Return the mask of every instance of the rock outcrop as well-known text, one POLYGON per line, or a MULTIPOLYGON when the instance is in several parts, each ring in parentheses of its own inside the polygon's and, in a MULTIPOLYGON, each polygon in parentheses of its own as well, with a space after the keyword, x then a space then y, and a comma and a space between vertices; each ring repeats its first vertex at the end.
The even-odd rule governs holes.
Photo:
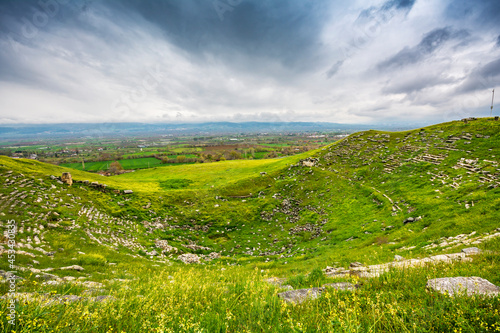
POLYGON ((500 288, 487 280, 479 277, 448 277, 444 278, 429 279, 426 286, 426 288, 440 292, 451 297, 462 295, 470 296, 481 295, 492 297, 500 295, 500 288))
POLYGON ((456 253, 437 255, 421 259, 405 259, 401 256, 395 257, 396 261, 382 264, 365 266, 358 262, 351 263, 349 269, 333 267, 328 267, 323 270, 326 275, 332 277, 342 277, 352 275, 354 275, 365 278, 371 278, 379 276, 393 268, 400 268, 421 267, 428 264, 445 263, 452 263, 458 261, 470 261, 473 259, 470 257, 478 253, 479 249, 473 250, 477 248, 467 248, 462 250, 462 252, 456 253))

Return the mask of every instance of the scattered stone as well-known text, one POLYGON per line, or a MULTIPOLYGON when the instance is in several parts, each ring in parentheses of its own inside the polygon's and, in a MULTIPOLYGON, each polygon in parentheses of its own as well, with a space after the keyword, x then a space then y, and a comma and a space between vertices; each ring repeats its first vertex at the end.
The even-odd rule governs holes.
POLYGON ((2 278, 0 281, 1 283, 5 283, 9 281, 7 280, 24 280, 24 279, 16 275, 6 271, 0 270, 0 275, 2 278))
POLYGON ((354 268, 361 267, 365 266, 362 263, 358 262, 354 262, 350 264, 349 267, 350 268, 354 268))
POLYGON ((304 166, 308 167, 312 167, 316 165, 319 161, 319 159, 315 158, 313 158, 309 157, 301 161, 301 164, 304 166))
POLYGON ((36 256, 36 255, 25 251, 19 250, 18 250, 15 252, 19 255, 24 255, 29 256, 35 258, 36 256))
POLYGON ((337 283, 331 283, 325 284, 321 287, 328 288, 332 288, 338 290, 340 290, 353 291, 359 288, 359 285, 355 285, 349 282, 339 282, 337 283))
POLYGON ((443 294, 453 297, 457 295, 468 295, 466 296, 482 295, 492 297, 500 294, 500 288, 487 280, 479 277, 448 277, 444 278, 429 279, 426 286, 426 288, 441 292, 443 294))
POLYGON ((134 192, 131 190, 124 190, 123 193, 126 194, 131 194, 134 192))
POLYGON ((324 289, 325 288, 311 288, 307 289, 302 289, 294 290, 278 293, 278 296, 284 300, 285 302, 290 303, 298 304, 311 299, 316 299, 320 296, 324 289))
POLYGON ((413 217, 410 217, 406 218, 403 222, 403 224, 405 224, 409 223, 414 222, 414 218, 413 217))
POLYGON ((73 266, 62 267, 58 269, 63 270, 70 270, 83 271, 84 269, 83 267, 76 265, 71 265, 73 266))
POLYGON ((395 255, 394 257, 394 261, 399 261, 397 262, 402 261, 405 260, 403 259, 405 258, 399 255, 395 255))
POLYGON ((162 249, 162 253, 166 253, 173 252, 177 253, 178 251, 178 249, 172 246, 168 245, 168 241, 166 240, 158 240, 155 242, 155 246, 158 248, 162 249))
POLYGON ((35 276, 35 277, 42 280, 47 281, 57 281, 59 278, 59 276, 52 274, 46 273, 42 273, 35 276))
POLYGON ((462 252, 466 254, 467 255, 473 255, 481 253, 481 250, 479 248, 475 247, 470 247, 472 248, 466 248, 462 249, 462 252))
POLYGON ((177 259, 182 261, 183 263, 188 264, 192 264, 194 263, 199 264, 200 262, 200 258, 198 255, 189 253, 188 253, 177 256, 177 259))
POLYGON ((419 217, 410 217, 406 218, 403 222, 403 224, 406 224, 416 222, 422 219, 421 216, 417 216, 419 217))
POLYGON ((186 245, 182 245, 182 246, 195 251, 200 250, 210 250, 210 248, 202 246, 201 246, 194 244, 190 244, 186 245))
POLYGON ((220 258, 220 254, 217 252, 212 252, 208 255, 210 259, 215 260, 213 259, 218 259, 220 258))
POLYGON ((283 287, 283 283, 287 281, 287 279, 286 278, 282 278, 273 277, 269 278, 264 280, 264 281, 272 285, 278 286, 279 287, 283 287))

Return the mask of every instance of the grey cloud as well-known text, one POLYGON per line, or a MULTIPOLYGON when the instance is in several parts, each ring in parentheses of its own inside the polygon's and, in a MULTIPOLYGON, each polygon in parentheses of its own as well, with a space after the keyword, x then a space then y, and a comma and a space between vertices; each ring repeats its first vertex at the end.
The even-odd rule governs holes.
POLYGON ((329 79, 336 75, 340 68, 344 62, 343 60, 340 60, 336 62, 326 73, 327 78, 329 79))
POLYGON ((424 89, 433 87, 438 85, 447 84, 451 84, 457 82, 457 79, 449 77, 445 77, 438 75, 431 74, 429 75, 416 75, 418 76, 413 75, 403 76, 396 79, 390 81, 387 86, 382 89, 382 93, 387 94, 410 94, 414 93, 419 92, 424 89))
POLYGON ((457 91, 460 93, 466 93, 481 90, 494 88, 496 86, 500 85, 500 58, 497 59, 475 69, 468 77, 460 86, 457 91))
POLYGON ((455 20, 458 23, 462 24, 467 21, 473 21, 478 29, 487 29, 493 27, 500 27, 500 1, 496 0, 477 0, 473 1, 467 0, 451 0, 445 11, 447 18, 455 20))
POLYGON ((500 47, 500 34, 497 38, 496 42, 496 46, 499 47, 500 47))
MULTIPOLYGON (((354 28, 353 30, 355 35, 348 44, 347 49, 343 49, 344 58, 347 58, 355 52, 359 52, 363 46, 367 44, 369 40, 374 38, 376 33, 380 28, 382 26, 386 24, 398 14, 407 15, 413 7, 415 0, 389 0, 377 7, 373 6, 361 11, 354 23, 354 28)), ((327 80, 335 76, 345 61, 345 59, 336 62, 330 67, 326 73, 327 80)))
POLYGON ((440 47, 450 40, 455 39, 464 40, 471 34, 464 30, 454 32, 451 28, 446 27, 444 28, 440 28, 433 30, 425 35, 419 44, 413 47, 407 47, 402 50, 392 57, 380 63, 377 67, 381 70, 395 68, 399 68, 419 62, 433 53, 440 47))
POLYGON ((413 0, 394 0, 390 1, 387 1, 383 6, 384 10, 386 8, 392 8, 394 7, 400 9, 411 9, 415 3, 417 1, 413 0))

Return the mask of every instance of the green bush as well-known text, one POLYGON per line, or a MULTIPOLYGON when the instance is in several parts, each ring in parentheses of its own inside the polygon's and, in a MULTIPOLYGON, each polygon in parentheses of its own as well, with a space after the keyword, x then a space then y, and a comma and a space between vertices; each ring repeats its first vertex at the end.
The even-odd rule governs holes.
POLYGON ((306 283, 306 278, 304 275, 300 274, 289 278, 288 279, 286 284, 290 285, 295 289, 299 289, 303 287, 306 283))
POLYGON ((83 265, 104 266, 107 262, 106 258, 103 256, 99 254, 83 254, 85 255, 80 255, 77 259, 78 265, 83 265))
POLYGON ((325 283, 326 279, 326 277, 324 273, 320 268, 316 267, 311 272, 307 277, 307 284, 310 285, 317 287, 321 286, 321 284, 325 283))

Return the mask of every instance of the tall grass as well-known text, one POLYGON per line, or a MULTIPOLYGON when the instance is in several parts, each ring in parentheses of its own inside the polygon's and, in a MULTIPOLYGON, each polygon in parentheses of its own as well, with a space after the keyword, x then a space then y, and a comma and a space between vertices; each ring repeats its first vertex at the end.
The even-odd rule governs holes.
MULTIPOLYGON (((498 259, 498 254, 481 255, 474 263, 463 263, 455 265, 430 266, 405 270, 395 270, 371 280, 356 280, 362 287, 355 292, 326 290, 319 299, 296 305, 283 302, 278 296, 280 289, 263 281, 268 276, 266 272, 230 267, 214 266, 196 267, 181 266, 155 270, 151 268, 129 268, 128 273, 137 278, 125 282, 115 283, 111 294, 116 300, 101 303, 91 302, 80 302, 43 306, 38 302, 20 302, 16 310, 19 316, 15 332, 283 332, 500 332, 500 299, 480 297, 450 297, 424 289, 427 279, 444 276, 455 276, 459 274, 477 275, 492 279, 496 272, 487 267, 487 263, 498 259)), ((323 281, 321 274, 314 272, 304 279, 313 286, 320 286, 323 281)), ((3 314, 0 326, 4 332, 12 330, 3 314)), ((5 314, 7 304, 2 302, 0 310, 5 314)))

